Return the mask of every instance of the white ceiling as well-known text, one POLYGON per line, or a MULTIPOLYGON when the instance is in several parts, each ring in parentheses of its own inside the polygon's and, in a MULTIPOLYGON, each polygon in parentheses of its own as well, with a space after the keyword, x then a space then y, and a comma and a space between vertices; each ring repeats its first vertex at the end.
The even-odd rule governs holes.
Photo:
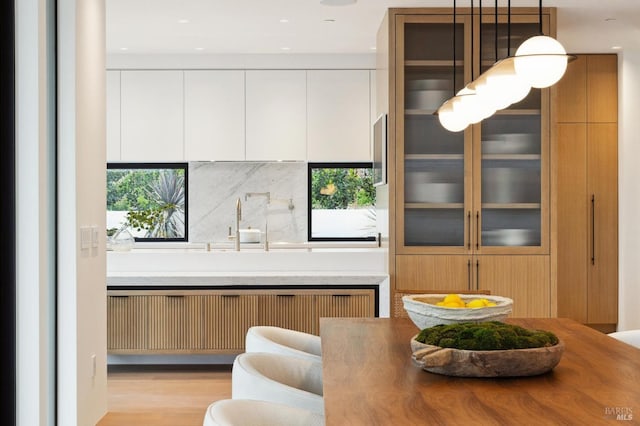
MULTIPOLYGON (((276 53, 280 54, 321 53, 371 53, 375 43, 375 35, 386 9, 390 7, 451 7, 454 0, 358 0, 357 4, 346 6, 324 6, 317 0, 106 0, 107 52, 127 54, 253 54, 276 53), (188 20, 187 24, 178 21, 188 20)), ((569 52, 576 53, 611 52, 611 46, 621 46, 623 50, 640 50, 640 0, 545 0, 542 6, 558 8, 558 38, 569 52)), ((511 7, 538 7, 538 2, 533 0, 511 0, 511 7)), ((471 0, 456 0, 459 7, 469 6, 471 0)), ((483 6, 493 6, 495 1, 485 0, 483 6)), ((506 6, 506 0, 499 0, 499 6, 506 6)))

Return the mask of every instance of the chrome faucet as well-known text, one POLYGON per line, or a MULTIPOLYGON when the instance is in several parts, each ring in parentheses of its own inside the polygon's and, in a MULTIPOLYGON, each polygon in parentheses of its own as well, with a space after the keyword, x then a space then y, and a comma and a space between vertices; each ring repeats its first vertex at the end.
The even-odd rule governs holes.
POLYGON ((242 212, 241 201, 239 197, 236 202, 236 220, 235 241, 235 249, 236 251, 240 251, 240 223, 242 215, 242 212))

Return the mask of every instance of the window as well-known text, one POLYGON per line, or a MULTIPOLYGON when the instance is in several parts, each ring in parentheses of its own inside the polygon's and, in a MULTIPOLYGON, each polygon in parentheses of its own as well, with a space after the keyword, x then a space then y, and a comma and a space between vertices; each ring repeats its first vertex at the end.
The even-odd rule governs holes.
POLYGON ((187 187, 188 175, 188 167, 186 163, 157 164, 143 163, 112 163, 107 165, 107 234, 110 235, 125 227, 137 241, 187 241, 188 225, 187 221, 188 193, 187 187))
POLYGON ((308 163, 308 237, 309 241, 375 241, 376 232, 375 189, 373 185, 372 163, 308 163))

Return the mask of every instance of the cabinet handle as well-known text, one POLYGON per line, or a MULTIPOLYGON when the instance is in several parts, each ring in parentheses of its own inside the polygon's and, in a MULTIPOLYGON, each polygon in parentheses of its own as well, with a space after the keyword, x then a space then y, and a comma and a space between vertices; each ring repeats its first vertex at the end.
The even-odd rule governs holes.
POLYGON ((476 290, 479 290, 479 260, 476 260, 476 290))
POLYGON ((468 211, 468 237, 467 246, 468 250, 471 250, 471 211, 468 211))
POLYGON ((130 296, 128 295, 109 295, 109 297, 114 298, 127 298, 130 296))
POLYGON ((476 212, 476 250, 478 250, 480 246, 480 227, 479 216, 480 218, 479 212, 476 212))
POLYGON ((241 296, 237 294, 236 294, 222 294, 221 296, 224 298, 237 298, 241 296))
POLYGON ((591 257, 591 264, 595 266, 595 196, 596 195, 592 194, 591 201, 591 236, 591 246, 592 250, 591 257))
POLYGON ((183 298, 186 296, 182 295, 165 295, 165 297, 172 298, 183 298))
POLYGON ((275 296, 280 297, 295 297, 295 295, 293 294, 278 294, 275 296))
POLYGON ((468 260, 468 289, 470 290, 472 289, 471 282, 471 260, 468 260))
POLYGON ((334 294, 331 296, 336 297, 350 297, 353 295, 349 294, 334 294))

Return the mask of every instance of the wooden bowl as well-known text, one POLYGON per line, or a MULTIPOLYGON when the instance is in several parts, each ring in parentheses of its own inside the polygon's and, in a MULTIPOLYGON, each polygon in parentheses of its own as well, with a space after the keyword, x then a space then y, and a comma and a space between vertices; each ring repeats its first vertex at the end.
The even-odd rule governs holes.
POLYGON ((511 312, 513 303, 512 299, 499 296, 476 294, 460 294, 463 301, 467 302, 474 299, 484 298, 497 304, 492 306, 473 308, 454 308, 435 305, 447 295, 441 294, 415 294, 413 295, 406 295, 402 297, 404 307, 409 317, 419 329, 422 329, 441 324, 450 324, 467 322, 500 321, 504 320, 511 312))
POLYGON ((462 377, 515 377, 540 375, 553 369, 559 362, 564 351, 564 344, 561 340, 554 346, 538 348, 484 351, 462 350, 429 345, 416 341, 417 334, 411 339, 412 359, 415 364, 426 371, 444 375, 462 377))

